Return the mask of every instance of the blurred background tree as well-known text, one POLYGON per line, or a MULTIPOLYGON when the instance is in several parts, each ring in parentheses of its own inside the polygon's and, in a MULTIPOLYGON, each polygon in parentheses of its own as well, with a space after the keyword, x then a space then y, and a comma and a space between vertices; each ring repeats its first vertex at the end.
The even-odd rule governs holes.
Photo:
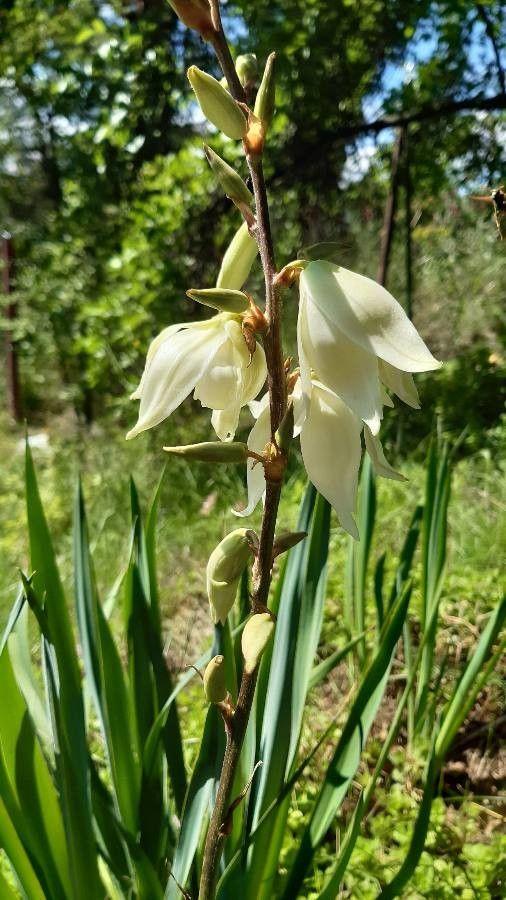
MULTIPOLYGON (((225 230, 220 223, 225 205, 200 148, 204 130, 184 74, 189 61, 213 69, 207 47, 179 24, 165 0, 121 2, 10 0, 0 10, 0 227, 13 234, 17 258, 14 285, 18 313, 15 328, 26 409, 31 421, 70 405, 88 421, 104 413, 121 415, 126 397, 136 382, 149 339, 164 324, 188 315, 187 287, 214 284, 220 255, 239 221, 230 209, 225 230)), ((503 63, 506 11, 500 2, 404 0, 331 0, 240 1, 226 4, 227 22, 238 52, 256 48, 261 66, 270 50, 278 50, 278 101, 267 171, 281 263, 293 258, 301 245, 324 239, 343 241, 343 263, 376 274, 382 216, 389 185, 394 129, 361 124, 410 116, 410 178, 413 196, 408 213, 401 202, 398 216, 411 218, 413 246, 414 316, 436 349, 448 358, 470 350, 468 388, 476 393, 483 380, 488 392, 482 415, 490 425, 500 411, 496 375, 500 358, 499 309, 505 293, 500 274, 503 248, 497 244, 493 223, 466 199, 474 189, 498 184, 504 171, 505 76, 503 63)), ((389 285, 402 300, 405 296, 404 229, 395 235, 389 285)), ((231 163, 237 155, 233 144, 212 136, 231 163)), ((445 393, 445 377, 454 383, 452 367, 434 389, 445 393)))

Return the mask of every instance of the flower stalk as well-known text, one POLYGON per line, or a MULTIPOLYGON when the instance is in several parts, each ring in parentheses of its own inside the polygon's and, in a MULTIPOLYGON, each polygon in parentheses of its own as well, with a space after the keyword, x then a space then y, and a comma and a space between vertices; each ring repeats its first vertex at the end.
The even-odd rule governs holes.
MULTIPOLYGON (((247 141, 244 141, 245 154, 251 176, 256 212, 256 220, 252 230, 258 245, 265 283, 265 314, 267 329, 263 336, 267 372, 272 442, 286 412, 286 380, 281 335, 281 286, 275 283, 276 266, 267 195, 261 153, 252 153, 247 141)), ((253 702, 259 665, 252 672, 243 672, 236 706, 227 735, 225 754, 215 804, 208 828, 205 845, 198 900, 210 900, 214 895, 217 870, 226 833, 225 827, 234 779, 253 702)), ((252 611, 262 613, 266 610, 271 580, 276 521, 281 491, 281 479, 270 480, 268 466, 265 471, 266 479, 265 505, 257 553, 253 571, 252 611)), ((215 32, 212 43, 232 95, 236 101, 243 102, 245 97, 243 88, 239 80, 222 25, 218 0, 211 0, 215 32)))

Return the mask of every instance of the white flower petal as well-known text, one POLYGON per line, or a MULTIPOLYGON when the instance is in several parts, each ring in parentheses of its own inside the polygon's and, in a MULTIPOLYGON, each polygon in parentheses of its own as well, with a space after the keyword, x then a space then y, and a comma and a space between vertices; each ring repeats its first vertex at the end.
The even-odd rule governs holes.
POLYGON ((146 367, 145 376, 143 380, 138 422, 134 428, 127 434, 127 439, 131 439, 143 431, 160 423, 172 413, 190 393, 206 369, 227 336, 221 322, 216 318, 204 323, 195 323, 170 334, 156 346, 146 367))
POLYGON ((217 410, 224 410, 232 403, 234 403, 239 392, 239 369, 235 363, 235 352, 231 341, 226 339, 210 362, 203 376, 195 385, 194 398, 201 401, 202 406, 217 410))
POLYGON ((399 369, 409 372, 427 371, 439 368, 441 364, 434 358, 400 305, 386 289, 370 279, 326 261, 315 261, 309 263, 300 278, 301 290, 307 290, 313 301, 328 318, 350 339, 367 351, 375 354, 399 369))
POLYGON ((242 401, 243 405, 253 400, 258 394, 266 381, 267 373, 265 354, 262 346, 257 342, 255 351, 251 360, 246 367, 242 369, 242 378, 243 382, 242 391, 242 401))
POLYGON ((309 402, 307 402, 303 396, 300 376, 296 381, 292 391, 292 396, 294 411, 294 437, 300 436, 299 435, 309 410, 309 402))
POLYGON ((130 395, 130 399, 135 400, 140 400, 145 382, 146 378, 147 372, 158 347, 171 335, 185 328, 185 324, 181 323, 179 324, 174 324, 162 330, 162 332, 153 339, 148 349, 144 371, 137 389, 130 395))
POLYGON ((214 410, 211 417, 211 423, 218 437, 221 441, 226 442, 233 440, 238 424, 241 406, 237 403, 225 409, 214 410))
POLYGON ((309 415, 303 425, 300 437, 302 454, 305 467, 309 477, 317 489, 334 507, 342 527, 357 540, 359 536, 353 516, 356 500, 358 474, 361 456, 360 422, 351 410, 335 395, 317 382, 313 382, 309 415))
POLYGON ((299 313, 300 346, 311 369, 315 371, 318 379, 340 397, 352 411, 368 425, 375 434, 379 431, 382 415, 382 406, 376 356, 348 339, 308 296, 299 313))
POLYGON ((302 392, 304 411, 304 415, 307 413, 312 389, 311 366, 307 358, 303 338, 307 317, 307 303, 306 296, 301 288, 298 314, 297 331, 297 345, 300 375, 300 384, 302 392))
POLYGON ((381 401, 383 405, 393 409, 394 403, 392 399, 388 393, 384 385, 380 383, 380 389, 381 401))
POLYGON ((239 324, 234 321, 224 323, 228 338, 219 349, 205 373, 195 387, 194 398, 200 400, 203 405, 215 410, 212 416, 212 424, 219 438, 224 441, 230 440, 234 437, 237 427, 241 408, 257 395, 266 378, 266 364, 264 350, 258 343, 250 364, 249 353, 239 324))
POLYGON ((403 475, 395 470, 388 462, 385 457, 382 445, 379 439, 372 434, 369 428, 365 425, 364 430, 365 445, 373 466, 374 471, 378 475, 392 480, 403 481, 407 480, 403 475))
POLYGON ((411 407, 416 409, 420 409, 420 404, 418 392, 412 374, 401 371, 383 360, 379 360, 379 373, 381 381, 395 394, 404 402, 411 407))
MULTIPOLYGON (((232 511, 236 516, 245 517, 252 513, 265 492, 266 486, 263 465, 250 458, 247 463, 247 473, 248 503, 245 509, 239 511, 234 509, 232 511)), ((270 421, 269 398, 267 393, 260 402, 262 408, 248 438, 247 444, 248 448, 258 453, 262 453, 270 438, 270 421)))

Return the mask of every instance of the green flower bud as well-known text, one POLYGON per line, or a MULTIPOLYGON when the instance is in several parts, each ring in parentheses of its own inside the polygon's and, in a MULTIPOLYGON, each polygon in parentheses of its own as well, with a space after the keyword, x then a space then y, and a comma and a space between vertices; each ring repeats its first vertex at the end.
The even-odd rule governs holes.
POLYGON ((252 616, 245 625, 242 635, 241 642, 242 651, 244 659, 244 669, 247 674, 251 674, 255 671, 268 644, 272 636, 275 627, 275 623, 270 613, 259 613, 252 616))
POLYGON ((163 447, 164 451, 172 455, 179 456, 192 460, 213 463, 245 463, 248 457, 248 448, 245 443, 237 442, 225 442, 218 441, 214 442, 206 442, 190 445, 171 447, 163 447))
POLYGON ((211 11, 209 0, 169 0, 170 5, 176 13, 179 19, 188 27, 198 31, 206 41, 215 31, 212 20, 211 11))
POLYGON ((206 667, 203 678, 203 684, 205 695, 208 701, 212 703, 220 703, 224 701, 227 695, 225 663, 224 655, 217 655, 210 660, 206 667))
POLYGON ((263 76, 256 97, 254 109, 254 114, 263 122, 265 129, 270 123, 274 114, 275 102, 275 61, 276 57, 275 53, 271 53, 267 60, 263 76))
POLYGON ((246 222, 244 222, 236 233, 225 253, 216 284, 217 287, 235 290, 241 290, 249 275, 252 266, 258 252, 258 247, 256 242, 249 232, 246 222))
POLYGON ((211 167, 214 173, 218 179, 226 195, 235 203, 243 203, 250 206, 253 200, 253 196, 241 177, 237 174, 235 170, 230 166, 217 154, 209 147, 204 144, 204 151, 211 167))
POLYGON ((258 74, 258 65, 256 55, 251 53, 249 54, 244 54, 237 57, 235 65, 237 74, 242 86, 244 87, 255 82, 258 74))
POLYGON ((188 297, 208 307, 225 312, 235 314, 240 314, 249 309, 249 303, 247 295, 238 290, 229 290, 221 288, 211 288, 207 289, 191 289, 186 292, 188 297))
POLYGON ((203 113, 212 124, 230 138, 235 139, 241 139, 247 132, 247 120, 240 107, 226 89, 213 77, 192 65, 188 70, 188 77, 203 113))
POLYGON ((213 622, 225 624, 228 615, 234 604, 240 579, 252 553, 249 534, 249 530, 245 528, 239 528, 227 535, 213 551, 209 559, 206 572, 207 582, 207 590, 213 622))

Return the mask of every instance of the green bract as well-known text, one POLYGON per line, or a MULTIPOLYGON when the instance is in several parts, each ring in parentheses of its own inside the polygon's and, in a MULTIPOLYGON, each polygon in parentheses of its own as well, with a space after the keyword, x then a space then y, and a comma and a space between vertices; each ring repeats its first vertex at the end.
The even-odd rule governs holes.
POLYGON ((269 125, 273 117, 275 105, 275 65, 276 53, 271 53, 268 58, 266 64, 261 83, 258 90, 254 107, 254 112, 257 117, 262 120, 264 126, 269 125))
POLYGON ((204 149, 206 156, 226 195, 236 203, 241 202, 251 206, 253 196, 242 179, 231 166, 226 163, 222 158, 209 147, 204 144, 204 149))
POLYGON ((206 442, 189 445, 169 447, 164 445, 163 450, 170 454, 184 457, 188 459, 212 463, 216 462, 221 463, 238 463, 247 461, 248 451, 247 445, 241 442, 225 442, 218 441, 214 442, 206 442))
POLYGON ((240 291, 227 289, 213 288, 207 289, 191 289, 186 292, 190 298, 204 305, 220 311, 235 314, 239 314, 244 312, 249 308, 249 303, 247 295, 240 291))

